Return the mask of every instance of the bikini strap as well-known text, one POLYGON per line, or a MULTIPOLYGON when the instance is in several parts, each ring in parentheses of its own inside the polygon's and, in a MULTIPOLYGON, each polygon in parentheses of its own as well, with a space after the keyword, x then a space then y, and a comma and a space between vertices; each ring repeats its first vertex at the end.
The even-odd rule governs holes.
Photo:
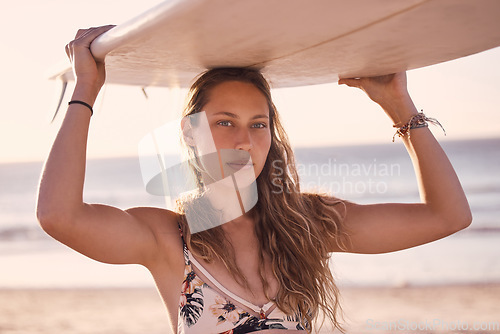
MULTIPOLYGON (((254 304, 238 296, 226 288, 207 271, 193 256, 190 261, 209 281, 226 295, 232 299, 252 310, 256 313, 260 315, 260 319, 264 319, 266 317, 265 315, 270 308, 275 304, 274 301, 270 301, 261 307, 254 304)), ((189 255, 190 251, 186 251, 188 252, 188 258, 190 258, 189 255)))

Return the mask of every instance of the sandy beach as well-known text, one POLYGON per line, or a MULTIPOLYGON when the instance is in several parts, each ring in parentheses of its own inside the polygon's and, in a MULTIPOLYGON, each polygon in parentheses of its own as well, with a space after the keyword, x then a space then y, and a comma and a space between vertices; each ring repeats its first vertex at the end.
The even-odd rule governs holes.
MULTIPOLYGON (((54 333, 77 334, 130 334, 134 333, 163 334, 170 333, 163 305, 154 288, 149 289, 83 289, 41 290, 33 289, 11 290, 0 290, 0 334, 39 334, 54 333)), ((500 333, 500 284, 496 285, 448 286, 387 288, 341 288, 343 303, 347 321, 346 326, 348 333, 489 333, 500 333)))
POLYGON ((375 333, 379 334, 396 333, 500 333, 500 284, 494 285, 467 285, 416 287, 388 288, 362 288, 342 289, 344 303, 349 333, 375 333))

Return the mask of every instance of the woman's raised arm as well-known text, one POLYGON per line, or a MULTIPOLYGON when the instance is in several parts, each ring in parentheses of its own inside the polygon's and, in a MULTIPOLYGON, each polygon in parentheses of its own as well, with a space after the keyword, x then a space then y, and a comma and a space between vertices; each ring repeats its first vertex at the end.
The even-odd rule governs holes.
MULTIPOLYGON (((427 127, 412 129, 409 137, 407 133, 402 138, 412 160, 418 181, 421 203, 409 204, 399 204, 395 203, 363 205, 347 203, 345 225, 351 235, 349 252, 362 253, 384 253, 409 248, 436 240, 454 233, 470 225, 472 218, 467 200, 457 176, 445 153, 427 127)), ((364 90, 371 99, 380 105, 395 124, 400 126, 405 124, 418 113, 407 91, 405 72, 381 77, 354 79, 341 79, 339 83, 364 90)))
MULTIPOLYGON (((105 205, 83 203, 83 191, 85 172, 87 139, 91 112, 88 106, 78 103, 70 104, 61 127, 54 142, 48 158, 45 164, 39 188, 37 207, 37 217, 44 230, 56 239, 74 249, 96 260, 109 263, 133 263, 146 264, 157 255, 158 241, 155 236, 160 229, 163 235, 178 235, 175 214, 165 210, 149 208, 136 208, 125 211, 105 205)), ((90 51, 90 44, 99 35, 112 28, 112 25, 78 31, 75 39, 66 46, 66 51, 72 63, 76 79, 75 88, 71 101, 80 101, 92 106, 105 80, 105 72, 104 63, 95 61, 90 51)))

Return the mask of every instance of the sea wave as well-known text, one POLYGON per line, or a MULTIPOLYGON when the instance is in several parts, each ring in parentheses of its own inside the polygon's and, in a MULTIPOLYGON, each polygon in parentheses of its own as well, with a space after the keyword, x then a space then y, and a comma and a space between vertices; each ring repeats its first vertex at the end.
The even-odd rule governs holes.
MULTIPOLYGON (((53 240, 38 226, 11 226, 5 227, 0 228, 0 241, 35 241, 33 242, 48 240, 53 240)), ((489 221, 487 222, 482 222, 479 224, 474 223, 470 225, 470 227, 462 231, 461 230, 461 234, 467 234, 471 233, 478 234, 487 234, 500 233, 500 226, 494 226, 498 224, 494 221, 489 221)))
POLYGON ((11 227, 6 227, 0 228, 0 241, 36 241, 49 239, 47 235, 40 227, 34 226, 18 226, 14 227, 10 226, 11 227))

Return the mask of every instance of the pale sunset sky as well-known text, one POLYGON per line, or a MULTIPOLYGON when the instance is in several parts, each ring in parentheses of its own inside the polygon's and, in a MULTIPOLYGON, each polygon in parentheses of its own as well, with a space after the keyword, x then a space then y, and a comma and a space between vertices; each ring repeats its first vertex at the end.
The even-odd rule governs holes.
MULTIPOLYGON (((72 39, 78 28, 109 24, 119 24, 139 14, 162 1, 159 0, 125 1, 93 0, 79 1, 48 0, 44 1, 28 0, 20 2, 10 1, 0 9, 1 58, 2 66, 0 124, 0 162, 40 161, 45 159, 64 115, 59 115, 54 124, 50 122, 59 88, 58 83, 47 80, 51 67, 65 60, 64 45, 72 39)), ((428 116, 438 118, 448 132, 446 138, 438 128, 433 131, 439 140, 451 140, 500 136, 500 47, 479 54, 417 70, 408 72, 409 90, 418 109, 423 109, 428 116)), ((275 91, 275 101, 281 113, 292 144, 298 147, 390 142, 394 131, 391 123, 381 110, 361 92, 351 88, 330 84, 275 91)), ((169 92, 165 89, 149 89, 150 98, 146 101, 139 87, 113 86, 109 85, 95 106, 95 113, 91 123, 88 158, 137 155, 137 144, 146 133, 179 115, 184 96, 182 92, 169 92)))

